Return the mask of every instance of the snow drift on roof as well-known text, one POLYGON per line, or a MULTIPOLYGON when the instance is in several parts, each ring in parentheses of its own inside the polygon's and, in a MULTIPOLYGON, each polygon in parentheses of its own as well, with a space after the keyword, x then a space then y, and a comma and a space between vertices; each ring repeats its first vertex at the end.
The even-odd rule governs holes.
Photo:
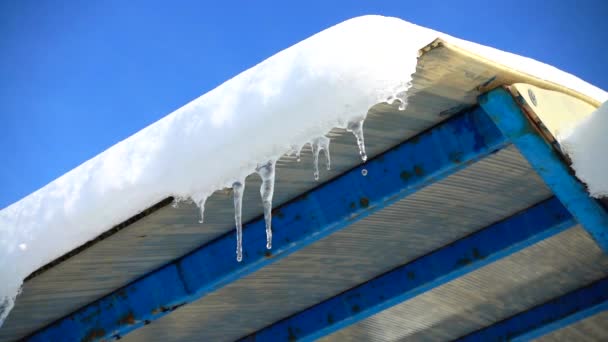
POLYGON ((608 101, 602 104, 599 108, 574 127, 572 127, 566 132, 558 137, 560 143, 572 161, 572 166, 576 172, 576 176, 585 183, 591 195, 599 198, 604 197, 608 197, 608 154, 607 150, 608 146, 608 101))
POLYGON ((325 30, 275 55, 237 76, 107 150, 18 202, 0 211, 0 312, 0 322, 5 318, 25 277, 42 266, 99 235, 110 228, 167 197, 192 198, 198 203, 215 191, 242 180, 259 166, 278 158, 296 146, 318 139, 335 127, 344 127, 363 119, 371 106, 388 98, 403 95, 415 70, 418 50, 439 37, 496 62, 568 87, 602 101, 608 99, 607 94, 573 76, 536 61, 457 39, 398 19, 378 16, 365 16, 352 19, 325 30))

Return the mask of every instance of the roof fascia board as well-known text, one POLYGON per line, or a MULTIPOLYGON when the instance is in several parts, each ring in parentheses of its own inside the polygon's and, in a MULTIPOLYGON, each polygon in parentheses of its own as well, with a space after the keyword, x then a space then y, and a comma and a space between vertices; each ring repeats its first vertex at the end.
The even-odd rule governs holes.
POLYGON ((558 153, 534 125, 520 106, 522 98, 513 98, 510 92, 504 88, 498 88, 479 97, 479 104, 488 114, 491 119, 501 131, 520 151, 530 164, 556 196, 587 231, 604 252, 608 253, 608 213, 599 202, 590 197, 583 184, 577 180, 572 171, 558 153))

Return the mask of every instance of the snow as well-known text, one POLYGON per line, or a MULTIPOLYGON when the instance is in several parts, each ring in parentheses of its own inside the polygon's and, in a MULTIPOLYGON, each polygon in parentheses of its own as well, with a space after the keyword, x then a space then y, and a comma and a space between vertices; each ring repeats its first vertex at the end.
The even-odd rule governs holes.
POLYGON ((560 143, 572 161, 572 166, 575 171, 577 177, 587 185, 588 190, 592 196, 599 198, 604 197, 608 197, 608 153, 606 150, 608 146, 608 102, 604 102, 597 110, 573 127, 558 137, 560 143))
MULTIPOLYGON (((366 158, 363 140, 363 121, 369 108, 377 102, 399 100, 403 108, 407 102, 404 96, 416 67, 418 50, 438 37, 506 66, 568 87, 603 102, 608 100, 607 93, 553 67, 525 58, 468 42, 394 18, 366 16, 352 19, 325 30, 267 59, 112 147, 25 198, 0 211, 0 312, 0 323, 6 317, 25 277, 42 266, 101 234, 110 228, 167 197, 190 198, 203 207, 206 198, 216 190, 235 185, 242 190, 245 177, 270 161, 274 161, 297 146, 317 142, 334 127, 342 127, 355 133, 362 159, 366 158)), ((241 199, 235 196, 235 206, 240 210, 241 199)), ((235 221, 240 226, 239 210, 235 210, 235 221)), ((266 201, 273 197, 266 193, 266 201)))

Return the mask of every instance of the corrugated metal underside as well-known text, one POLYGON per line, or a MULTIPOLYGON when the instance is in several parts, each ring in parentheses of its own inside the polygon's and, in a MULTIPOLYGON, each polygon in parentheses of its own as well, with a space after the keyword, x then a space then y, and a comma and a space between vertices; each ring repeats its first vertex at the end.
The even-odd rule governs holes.
POLYGON ((594 243, 583 229, 577 226, 513 255, 401 304, 384 311, 358 323, 326 337, 324 341, 360 341, 364 340, 385 341, 434 341, 454 339, 562 295, 604 276, 608 267, 608 258, 594 243))
MULTIPOLYGON (((193 204, 183 203, 177 208, 166 206, 79 253, 39 274, 26 282, 13 310, 0 330, 0 341, 9 341, 22 337, 127 284, 142 275, 234 229, 234 217, 232 192, 227 190, 217 192, 207 200, 205 208, 205 224, 199 224, 199 211, 193 204)), ((365 123, 365 136, 368 155, 372 157, 446 118, 438 115, 439 109, 451 105, 455 101, 429 94, 412 99, 412 104, 407 111, 400 111, 395 107, 382 104, 374 107, 365 123)), ((274 199, 275 206, 283 203, 350 169, 360 163, 359 155, 354 135, 337 129, 332 134, 331 151, 332 171, 321 170, 320 182, 314 181, 310 148, 304 149, 301 162, 297 163, 294 157, 285 156, 278 163, 274 199)), ((259 192, 260 180, 256 174, 247 178, 243 204, 243 220, 248 221, 261 215, 262 207, 259 192)))
MULTIPOLYGON (((551 194, 514 147, 510 147, 290 256, 125 336, 126 340, 151 341, 234 340, 308 307, 406 262, 548 198, 551 194)), ((582 229, 574 227, 557 236, 379 314, 326 338, 336 340, 447 339, 457 337, 588 283, 608 274, 608 261, 582 229)), ((198 224, 198 208, 184 203, 178 208, 164 207, 27 281, 13 311, 0 331, 0 341, 11 341, 22 337, 117 289, 144 274, 234 229, 231 191, 219 191, 207 201, 205 224, 198 224)), ((375 105, 365 123, 365 137, 370 157, 378 154, 473 104, 480 91, 512 80, 514 76, 503 70, 440 45, 428 51, 420 58, 409 94, 409 106, 404 112, 387 105, 375 105)), ((299 164, 287 156, 278 163, 275 205, 281 204, 318 185, 312 178, 311 156, 308 150, 299 164)), ((332 170, 321 174, 321 182, 327 181, 360 163, 353 135, 336 130, 332 135, 332 170)), ((244 203, 244 220, 260 216, 262 209, 258 189, 260 182, 256 175, 247 179, 244 203)), ((602 336, 607 334, 593 326, 605 321, 605 314, 556 332, 555 337, 569 329, 592 329, 602 336)), ((528 81, 519 77, 514 81, 528 81)))
MULTIPOLYGON (((549 196, 549 192, 514 148, 509 148, 490 157, 383 210, 288 257, 253 274, 126 336, 127 341, 188 341, 197 339, 215 341, 236 339, 339 293, 384 272, 523 209, 549 196)), ((601 277, 608 268, 608 262, 583 231, 573 228, 566 233, 505 260, 429 293, 414 301, 414 307, 406 312, 386 310, 390 318, 378 320, 379 325, 373 329, 344 330, 353 332, 352 340, 393 339, 397 336, 415 331, 433 333, 432 324, 448 323, 437 328, 443 329, 442 339, 458 336, 601 277), (394 335, 385 335, 390 326, 395 327, 394 335)), ((338 335, 335 340, 339 341, 349 335, 338 335)))
POLYGON ((608 334, 608 312, 603 312, 589 318, 548 334, 538 339, 539 342, 548 342, 569 341, 586 342, 605 341, 608 334))
MULTIPOLYGON (((120 231, 34 277, 26 282, 13 310, 0 330, 0 341, 9 341, 22 337, 123 286, 144 274, 234 229, 231 191, 217 191, 206 203, 205 224, 198 224, 199 212, 192 204, 182 204, 177 208, 167 207, 161 209, 120 231)), ((411 97, 407 111, 400 111, 394 106, 379 104, 371 110, 365 123, 365 136, 368 155, 372 157, 445 119, 447 115, 439 115, 443 110, 461 105, 465 93, 457 88, 447 92, 453 95, 446 98, 444 86, 433 86, 438 78, 421 70, 414 78, 414 88, 421 93, 411 97)), ((336 129, 331 135, 332 170, 321 172, 320 182, 314 182, 310 149, 305 149, 300 163, 295 162, 294 157, 284 157, 278 163, 274 200, 275 206, 291 199, 342 173, 360 163, 355 140, 352 134, 336 129)), ((256 175, 247 178, 242 220, 247 221, 259 216, 263 212, 258 190, 260 182, 256 175)), ((466 100, 473 104, 474 97, 468 96, 466 100)))

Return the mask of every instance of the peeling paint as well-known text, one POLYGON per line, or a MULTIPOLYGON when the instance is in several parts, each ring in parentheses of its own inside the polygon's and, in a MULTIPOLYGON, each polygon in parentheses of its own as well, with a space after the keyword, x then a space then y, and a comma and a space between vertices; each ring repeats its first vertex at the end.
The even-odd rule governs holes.
POLYGON ((81 341, 82 342, 91 342, 104 337, 106 333, 105 329, 101 328, 94 328, 89 331, 81 341))

